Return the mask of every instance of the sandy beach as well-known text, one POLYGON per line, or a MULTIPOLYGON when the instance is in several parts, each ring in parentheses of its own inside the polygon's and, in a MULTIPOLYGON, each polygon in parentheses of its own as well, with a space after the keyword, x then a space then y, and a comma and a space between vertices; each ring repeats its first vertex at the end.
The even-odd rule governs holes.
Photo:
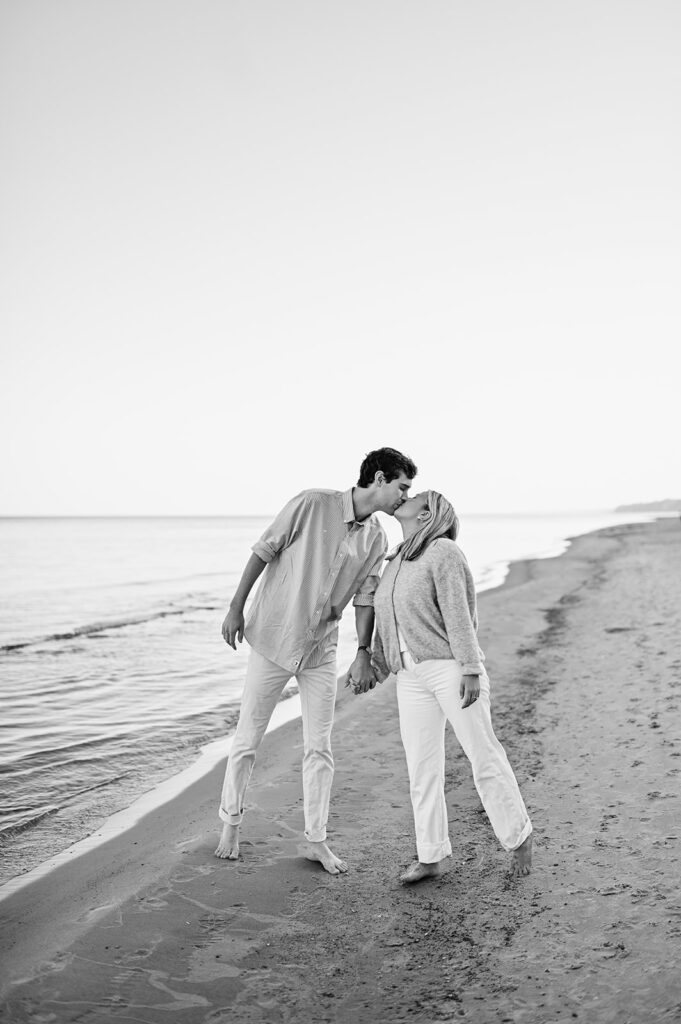
POLYGON ((396 878, 414 854, 411 813, 393 681, 361 698, 339 692, 334 737, 336 768, 329 843, 351 865, 347 875, 333 878, 299 856, 302 818, 300 722, 291 722, 267 736, 253 776, 240 860, 234 864, 213 857, 219 829, 215 808, 224 769, 220 766, 121 835, 25 886, 1 902, 2 1021, 39 1024, 131 1022, 199 1024, 438 1021, 619 1024, 681 1020, 681 728, 681 528, 677 518, 614 528, 578 538, 564 556, 514 564, 504 586, 480 595, 480 637, 491 681, 494 723, 517 775, 535 830, 535 866, 530 878, 513 880, 475 793, 467 762, 448 732, 447 793, 454 853, 446 875, 405 890, 396 878))

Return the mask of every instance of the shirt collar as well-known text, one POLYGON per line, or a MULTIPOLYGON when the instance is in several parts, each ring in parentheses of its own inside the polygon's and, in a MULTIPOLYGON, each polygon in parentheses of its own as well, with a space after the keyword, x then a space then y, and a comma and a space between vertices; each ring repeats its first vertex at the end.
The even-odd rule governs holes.
POLYGON ((360 526, 364 526, 368 518, 364 520, 360 521, 356 519, 354 507, 352 498, 353 488, 341 493, 342 494, 343 521, 348 524, 355 522, 360 526))

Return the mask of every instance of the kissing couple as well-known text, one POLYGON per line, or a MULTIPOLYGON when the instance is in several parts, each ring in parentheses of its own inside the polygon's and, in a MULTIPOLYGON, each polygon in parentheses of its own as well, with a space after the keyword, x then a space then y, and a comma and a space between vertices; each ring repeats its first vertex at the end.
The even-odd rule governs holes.
POLYGON ((449 721, 471 765, 477 791, 500 845, 512 854, 511 874, 526 875, 531 870, 532 826, 508 758, 493 729, 490 708, 490 686, 478 640, 475 584, 464 554, 456 543, 459 522, 451 503, 440 493, 430 490, 408 497, 417 469, 411 458, 387 446, 369 453, 361 464, 357 484, 345 491, 313 489, 303 491, 288 502, 254 546, 221 628, 224 639, 233 650, 245 637, 250 648, 239 718, 227 763, 219 811, 223 826, 215 856, 236 861, 246 792, 260 743, 285 685, 295 676, 300 692, 304 746, 302 767, 306 855, 331 874, 345 873, 347 865, 327 844, 327 824, 334 767, 331 739, 337 684, 336 654, 339 619, 351 599, 355 609, 357 648, 354 660, 341 680, 358 695, 395 674, 401 736, 407 761, 418 858, 400 877, 405 885, 439 875, 451 851, 444 789, 445 725, 449 721), (404 538, 391 554, 377 511, 396 517, 404 538), (262 579, 245 619, 245 602, 261 575, 262 579))

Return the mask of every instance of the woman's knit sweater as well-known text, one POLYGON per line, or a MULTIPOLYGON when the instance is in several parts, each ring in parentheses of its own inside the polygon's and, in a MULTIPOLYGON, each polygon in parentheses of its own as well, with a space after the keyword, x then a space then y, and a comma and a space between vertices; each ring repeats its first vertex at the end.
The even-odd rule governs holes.
POLYGON ((415 663, 433 659, 455 660, 460 664, 463 674, 482 674, 484 657, 477 641, 477 615, 475 589, 472 575, 464 554, 455 542, 446 538, 437 538, 416 560, 404 561, 399 554, 387 563, 374 598, 376 629, 374 644, 374 666, 381 679, 402 668, 397 623, 415 663))

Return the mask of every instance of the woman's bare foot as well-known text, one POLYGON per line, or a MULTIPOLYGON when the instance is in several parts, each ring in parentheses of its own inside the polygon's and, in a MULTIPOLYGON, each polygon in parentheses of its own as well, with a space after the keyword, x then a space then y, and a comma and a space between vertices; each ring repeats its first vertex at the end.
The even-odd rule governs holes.
POLYGON ((526 839, 517 849, 513 850, 513 857, 511 869, 511 873, 512 877, 517 877, 529 875, 531 869, 532 859, 532 852, 533 834, 531 833, 526 839))
POLYGON ((427 878, 431 878, 439 876, 442 872, 442 862, 425 863, 417 861, 405 872, 400 877, 400 882, 404 884, 412 884, 427 878))
POLYGON ((347 872, 347 864, 333 853, 325 842, 309 842, 303 851, 305 857, 309 860, 321 863, 325 870, 332 875, 347 872))
POLYGON ((223 859, 237 860, 239 857, 239 826, 224 823, 221 838, 215 851, 216 856, 223 859))

